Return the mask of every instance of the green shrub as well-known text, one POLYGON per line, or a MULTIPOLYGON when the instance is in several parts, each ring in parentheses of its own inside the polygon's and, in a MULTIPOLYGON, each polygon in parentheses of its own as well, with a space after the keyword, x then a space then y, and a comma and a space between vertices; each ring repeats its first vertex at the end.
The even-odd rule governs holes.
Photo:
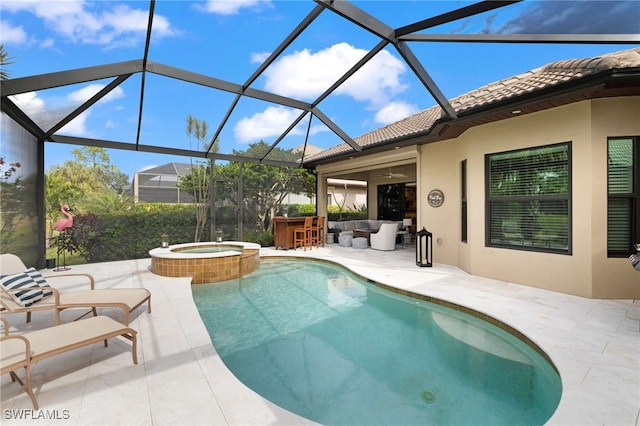
MULTIPOLYGON (((192 206, 185 205, 153 204, 138 204, 134 211, 100 215, 90 214, 79 214, 74 217, 74 225, 68 233, 66 244, 66 253, 78 256, 90 263, 144 258, 148 258, 150 250, 160 246, 162 233, 167 233, 170 245, 193 242, 196 221, 195 212, 192 206)), ((225 206, 216 210, 216 220, 225 240, 235 240, 238 234, 237 219, 237 207, 225 206)), ((273 236, 271 232, 251 230, 257 225, 245 217, 243 240, 257 243, 264 247, 273 246, 273 236)), ((210 233, 210 224, 203 232, 203 240, 208 241, 210 233)))
POLYGON ((274 245, 274 238, 272 233, 267 231, 261 231, 263 232, 255 231, 247 231, 244 235, 244 240, 248 242, 253 242, 259 244, 263 247, 269 247, 274 245))
POLYGON ((335 212, 330 210, 327 215, 327 220, 332 221, 360 220, 364 220, 368 219, 368 213, 365 211, 342 210, 344 211, 339 211, 335 212))
MULTIPOLYGON (((148 207, 134 212, 126 212, 98 216, 92 214, 76 215, 74 219, 74 225, 69 232, 71 250, 76 251, 89 263, 142 258, 149 257, 148 251, 160 246, 160 236, 163 232, 168 234, 170 244, 184 243, 193 241, 196 222, 195 213, 192 208, 176 205, 159 208, 149 205, 144 205, 148 207)), ((206 228, 205 235, 209 235, 210 230, 206 228)))
POLYGON ((315 204, 291 204, 287 205, 281 205, 282 214, 287 213, 289 217, 293 217, 312 216, 316 214, 316 208, 315 204))

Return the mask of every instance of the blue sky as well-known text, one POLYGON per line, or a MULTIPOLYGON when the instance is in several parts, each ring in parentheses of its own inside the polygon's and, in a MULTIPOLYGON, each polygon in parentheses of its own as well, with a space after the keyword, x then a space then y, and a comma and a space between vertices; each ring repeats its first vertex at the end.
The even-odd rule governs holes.
MULTIPOLYGON (((239 84, 244 83, 264 60, 316 5, 311 1, 238 0, 232 1, 157 1, 148 60, 239 84)), ((25 1, 3 0, 0 4, 0 39, 15 62, 6 69, 13 78, 143 58, 149 1, 25 1)), ((633 47, 628 45, 538 45, 435 43, 413 43, 409 45, 445 96, 451 98, 500 79, 515 75, 557 60, 588 57, 633 47)), ((376 37, 326 10, 278 59, 251 87, 305 101, 312 101, 379 41, 376 37)), ((318 107, 353 138, 437 104, 391 45, 378 55, 318 107)), ((543 1, 526 1, 454 23, 433 28, 427 32, 445 34, 510 33, 522 34, 541 33, 575 34, 640 33, 640 3, 636 1, 543 1)), ((190 142, 185 132, 185 119, 190 114, 208 123, 212 136, 231 104, 233 95, 147 73, 145 83, 145 99, 140 144, 190 148, 190 142)), ((58 133, 131 143, 136 140, 141 74, 136 74, 58 133)), ((243 97, 220 135, 220 153, 246 149, 247 144, 261 140, 272 143, 300 111, 243 97)), ((107 80, 18 95, 15 102, 43 123, 50 123, 106 86, 107 80)), ((435 1, 372 0, 352 3, 394 28, 465 6, 473 2, 435 1)), ((112 162, 131 177, 138 170, 172 161, 188 162, 188 158, 109 150, 112 162)), ((342 141, 317 120, 312 120, 308 143, 326 149, 342 141)), ((75 147, 48 143, 45 154, 47 167, 63 164, 75 147)), ((307 119, 278 145, 285 149, 302 145, 308 123, 307 119)))

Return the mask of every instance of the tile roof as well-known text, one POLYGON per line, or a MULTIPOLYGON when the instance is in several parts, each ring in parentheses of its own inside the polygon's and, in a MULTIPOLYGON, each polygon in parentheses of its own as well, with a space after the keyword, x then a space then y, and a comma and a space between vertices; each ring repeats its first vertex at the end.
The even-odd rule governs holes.
POLYGON ((172 162, 163 165, 138 171, 137 174, 160 175, 172 175, 183 176, 187 175, 191 173, 191 164, 185 163, 180 163, 172 162))
MULTIPOLYGON (((486 85, 450 100, 450 103, 457 113, 461 113, 480 107, 484 107, 524 95, 534 93, 553 86, 610 70, 628 68, 640 68, 640 48, 634 48, 591 58, 562 60, 548 64, 539 68, 486 85)), ((360 147, 369 147, 429 131, 439 119, 444 117, 444 112, 440 106, 435 106, 403 119, 353 139, 360 147)), ((311 157, 307 161, 314 161, 333 156, 341 153, 352 152, 352 148, 346 143, 342 143, 311 157)))

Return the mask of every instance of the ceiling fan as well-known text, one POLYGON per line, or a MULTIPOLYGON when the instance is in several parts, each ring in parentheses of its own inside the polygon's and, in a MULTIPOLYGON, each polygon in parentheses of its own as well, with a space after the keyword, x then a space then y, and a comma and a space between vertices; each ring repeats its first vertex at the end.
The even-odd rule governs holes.
POLYGON ((401 178, 408 177, 408 176, 402 173, 393 173, 390 167, 388 172, 384 174, 376 175, 376 177, 383 177, 388 179, 397 178, 401 178))

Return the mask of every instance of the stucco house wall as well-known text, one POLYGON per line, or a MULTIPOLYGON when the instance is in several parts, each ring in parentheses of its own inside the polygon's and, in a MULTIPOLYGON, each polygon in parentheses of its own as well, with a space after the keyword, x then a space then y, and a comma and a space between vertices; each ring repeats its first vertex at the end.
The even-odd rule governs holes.
POLYGON ((640 97, 625 97, 623 98, 612 98, 598 99, 591 102, 592 160, 592 199, 591 212, 592 222, 591 226, 593 290, 592 297, 601 298, 640 298, 640 274, 631 267, 627 258, 607 258, 606 248, 607 240, 607 163, 606 138, 614 136, 635 136, 640 135, 640 97))
POLYGON ((640 298, 640 276, 628 264, 628 259, 607 258, 606 248, 607 212, 607 164, 606 145, 607 137, 636 135, 640 134, 640 97, 624 97, 581 102, 472 128, 458 138, 419 146, 421 161, 419 165, 419 193, 424 195, 436 187, 445 193, 445 203, 439 208, 430 207, 423 198, 419 206, 418 227, 424 226, 434 234, 434 261, 458 266, 473 274, 586 297, 625 298, 640 298), (558 143, 572 141, 572 254, 566 255, 485 247, 485 154, 558 143), (467 159, 468 189, 468 241, 461 242, 461 203, 460 162, 467 159))

